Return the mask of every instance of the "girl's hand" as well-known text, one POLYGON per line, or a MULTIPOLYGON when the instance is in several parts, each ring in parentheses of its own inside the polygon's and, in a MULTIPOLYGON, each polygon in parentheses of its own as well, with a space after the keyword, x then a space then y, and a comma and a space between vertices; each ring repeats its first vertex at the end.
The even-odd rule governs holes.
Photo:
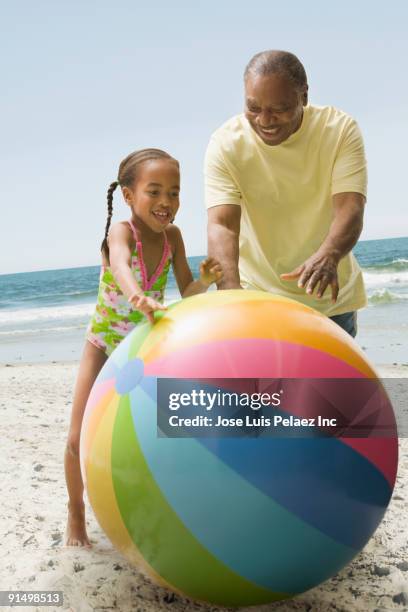
POLYGON ((223 272, 220 263, 216 259, 212 257, 207 257, 200 265, 200 282, 208 287, 213 283, 218 282, 223 276, 223 272))
POLYGON ((134 309, 140 311, 146 316, 150 323, 154 323, 154 318, 153 313, 158 310, 162 310, 163 311, 167 310, 167 307, 150 297, 143 295, 133 295, 129 300, 134 309))

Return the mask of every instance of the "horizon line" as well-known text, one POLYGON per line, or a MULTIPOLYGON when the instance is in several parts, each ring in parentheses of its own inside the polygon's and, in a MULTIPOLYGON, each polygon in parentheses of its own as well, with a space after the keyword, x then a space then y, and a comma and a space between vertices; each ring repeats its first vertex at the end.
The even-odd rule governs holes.
MULTIPOLYGON (((84 268, 96 267, 100 267, 100 262, 95 264, 82 265, 76 266, 72 266, 61 268, 62 267, 53 268, 25 270, 26 271, 4 272, 0 272, 0 276, 8 276, 18 274, 28 274, 38 272, 62 271, 79 269, 84 268)), ((380 238, 359 240, 355 246, 361 243, 374 242, 385 240, 394 240, 408 238, 408 236, 396 236, 394 237, 380 238)), ((193 255, 187 256, 187 259, 194 257, 206 257, 205 253, 200 255, 193 255)))

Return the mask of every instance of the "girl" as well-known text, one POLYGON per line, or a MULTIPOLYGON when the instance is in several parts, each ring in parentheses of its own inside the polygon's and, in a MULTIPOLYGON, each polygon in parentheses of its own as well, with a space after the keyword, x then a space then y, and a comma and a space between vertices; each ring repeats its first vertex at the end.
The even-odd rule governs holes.
POLYGON ((118 179, 111 184, 108 190, 108 213, 105 235, 102 245, 102 266, 97 305, 86 334, 86 341, 80 364, 73 402, 71 421, 65 455, 65 473, 69 499, 66 544, 78 546, 91 545, 86 532, 82 482, 79 458, 79 441, 83 414, 91 388, 99 372, 112 351, 130 331, 146 317, 153 324, 155 310, 166 310, 163 301, 168 272, 171 262, 180 293, 184 297, 205 292, 211 284, 223 278, 221 268, 216 260, 209 258, 201 263, 199 280, 194 281, 186 259, 183 240, 179 229, 172 223, 179 207, 180 176, 178 162, 165 152, 157 149, 145 149, 131 154, 122 161, 119 167, 118 179), (131 220, 117 223, 109 230, 111 221, 113 192, 119 186, 131 212, 131 220))

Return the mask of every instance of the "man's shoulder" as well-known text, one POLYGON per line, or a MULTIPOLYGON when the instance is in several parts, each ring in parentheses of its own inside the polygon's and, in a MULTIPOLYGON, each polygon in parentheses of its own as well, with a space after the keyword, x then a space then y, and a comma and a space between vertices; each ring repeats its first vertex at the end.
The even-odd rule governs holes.
POLYGON ((226 121, 217 129, 212 133, 211 138, 217 140, 218 142, 239 140, 241 138, 247 133, 248 129, 247 120, 245 119, 245 115, 242 113, 232 117, 226 121))
POLYGON ((344 111, 334 106, 322 106, 309 104, 307 108, 310 126, 315 127, 319 126, 323 129, 326 129, 334 131, 341 131, 350 126, 356 123, 353 117, 344 111))
POLYGON ((252 140, 251 129, 243 113, 236 115, 229 119, 216 130, 212 133, 209 144, 208 151, 214 154, 221 154, 226 162, 228 160, 232 163, 238 158, 240 158, 243 151, 247 152, 251 145, 252 140))

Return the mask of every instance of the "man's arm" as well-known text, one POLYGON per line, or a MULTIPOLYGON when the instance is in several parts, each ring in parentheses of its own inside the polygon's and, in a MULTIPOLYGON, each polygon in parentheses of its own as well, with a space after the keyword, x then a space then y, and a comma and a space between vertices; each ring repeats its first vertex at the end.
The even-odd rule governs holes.
POLYGON ((223 278, 217 284, 218 289, 241 289, 238 267, 239 251, 239 241, 241 210, 240 205, 224 204, 218 206, 214 206, 208 209, 208 255, 217 259, 220 263, 223 270, 223 278))
POLYGON ((362 230, 365 199, 364 195, 354 192, 346 192, 333 195, 334 217, 327 236, 318 250, 312 256, 290 273, 280 275, 283 280, 298 280, 298 287, 306 287, 306 292, 311 295, 319 283, 317 294, 318 298, 322 297, 327 287, 331 286, 333 303, 337 300, 339 289, 337 274, 337 267, 341 259, 348 254, 357 242, 362 230))

